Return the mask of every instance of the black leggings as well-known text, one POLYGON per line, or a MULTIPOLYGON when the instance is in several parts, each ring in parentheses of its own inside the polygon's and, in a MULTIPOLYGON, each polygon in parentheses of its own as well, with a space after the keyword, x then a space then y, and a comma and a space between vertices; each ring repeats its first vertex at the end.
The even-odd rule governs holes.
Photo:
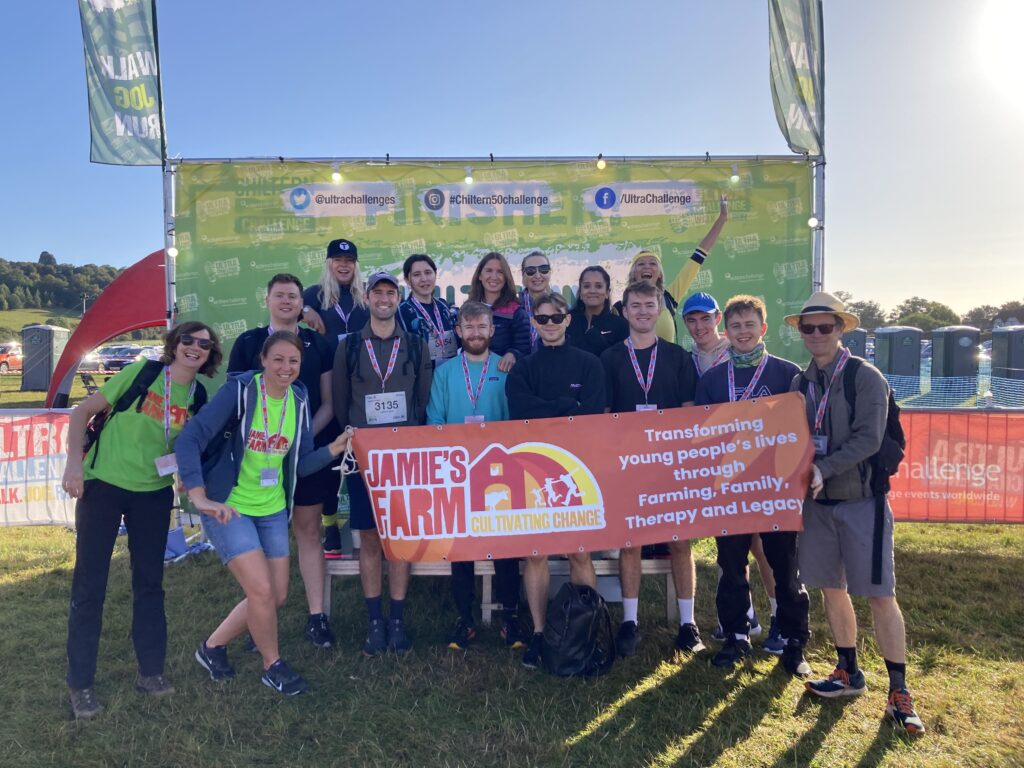
MULTIPOLYGON (((518 609, 520 590, 519 558, 507 558, 494 560, 495 575, 494 580, 496 597, 507 613, 515 613, 518 609)), ((475 599, 475 586, 474 563, 470 562, 453 562, 451 566, 453 597, 460 615, 472 618, 475 599)))
POLYGON ((167 637, 163 587, 164 558, 173 494, 170 487, 148 492, 132 492, 96 479, 85 482, 83 494, 76 504, 76 560, 71 590, 67 643, 68 667, 67 683, 70 688, 80 689, 94 686, 103 609, 112 554, 122 515, 128 532, 133 592, 132 637, 140 674, 150 676, 164 673, 167 637))

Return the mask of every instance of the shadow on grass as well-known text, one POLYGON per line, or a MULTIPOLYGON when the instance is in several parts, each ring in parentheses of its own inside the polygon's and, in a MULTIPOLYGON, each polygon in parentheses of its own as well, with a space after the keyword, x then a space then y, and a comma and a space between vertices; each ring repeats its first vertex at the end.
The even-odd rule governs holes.
POLYGON ((810 765, 835 726, 843 718, 847 703, 852 703, 850 699, 828 700, 818 699, 805 695, 800 698, 796 708, 798 714, 808 709, 816 709, 816 720, 790 748, 778 758, 771 768, 790 768, 791 766, 810 765))

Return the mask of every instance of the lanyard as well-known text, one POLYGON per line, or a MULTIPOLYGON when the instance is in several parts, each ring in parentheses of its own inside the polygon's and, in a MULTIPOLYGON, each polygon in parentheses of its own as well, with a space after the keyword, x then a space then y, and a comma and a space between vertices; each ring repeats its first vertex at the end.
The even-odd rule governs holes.
MULTIPOLYGON (((825 412, 832 387, 835 383, 842 373, 851 355, 848 349, 843 348, 833 374, 828 385, 824 390, 821 401, 816 408, 814 429, 816 433, 820 434, 824 420, 825 412)), ((815 385, 812 381, 809 386, 810 391, 813 399, 815 393, 815 385)))
POLYGON ((467 395, 471 404, 474 414, 487 375, 490 359, 490 355, 485 359, 479 379, 474 394, 467 361, 464 351, 460 351, 460 355, 467 395))
POLYGON ((348 330, 349 320, 352 314, 355 310, 355 306, 353 306, 353 309, 347 314, 341 309, 340 302, 336 302, 333 306, 334 310, 339 316, 345 325, 346 333, 348 330))
POLYGON ((649 392, 652 386, 657 358, 657 352, 658 346, 656 342, 652 350, 647 372, 646 379, 642 376, 636 355, 634 346, 631 338, 626 338, 626 346, 635 375, 640 386, 643 391, 646 405, 648 401, 649 392))
MULTIPOLYGON (((532 307, 532 300, 528 289, 524 289, 522 293, 523 305, 529 319, 532 321, 533 316, 532 307)), ((532 322, 529 323, 531 345, 531 349, 536 346, 538 338, 538 333, 532 322)))
POLYGON ((392 349, 386 372, 383 376, 370 339, 365 339, 364 341, 371 364, 382 385, 382 392, 385 391, 386 383, 393 371, 396 363, 398 351, 400 347, 401 337, 396 337, 392 349))
MULTIPOLYGON (((259 379, 260 389, 260 402, 264 424, 263 430, 265 441, 265 448, 264 453, 271 454, 271 435, 269 431, 269 420, 267 404, 267 396, 264 376, 260 375, 259 379)), ((283 427, 286 414, 290 391, 290 387, 286 390, 283 402, 278 426, 276 433, 273 437, 280 438, 283 432, 283 427)))
POLYGON ((432 319, 425 306, 416 298, 412 297, 413 306, 417 309, 421 316, 425 318, 432 333, 440 340, 444 332, 443 322, 436 302, 431 301, 431 306, 433 310, 434 318, 432 319))
MULTIPOLYGON (((171 415, 171 375, 169 366, 164 366, 163 373, 164 384, 163 407, 163 420, 165 440, 165 444, 169 452, 170 449, 171 415)), ((190 389, 186 405, 186 420, 187 418, 187 408, 192 402, 196 386, 195 380, 193 379, 190 389)))
MULTIPOLYGON (((707 370, 709 370, 724 361, 729 353, 730 347, 727 345, 718 355, 707 370)), ((699 348, 697 349, 692 356, 695 366, 697 372, 698 378, 702 377, 706 370, 701 368, 699 348)))
MULTIPOLYGON (((739 398, 739 400, 746 400, 751 397, 768 361, 768 355, 766 351, 754 372, 750 381, 739 398)), ((734 364, 731 358, 728 362, 728 376, 729 402, 736 402, 734 364)))

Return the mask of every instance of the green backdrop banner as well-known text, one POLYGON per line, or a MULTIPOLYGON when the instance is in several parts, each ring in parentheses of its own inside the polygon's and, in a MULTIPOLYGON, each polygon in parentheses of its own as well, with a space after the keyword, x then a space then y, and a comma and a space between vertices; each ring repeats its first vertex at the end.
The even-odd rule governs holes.
POLYGON ((308 285, 319 281, 328 241, 345 236, 357 244, 363 274, 378 266, 400 275, 402 261, 412 253, 425 252, 437 262, 443 295, 461 304, 474 268, 482 256, 493 249, 506 254, 519 280, 518 264, 526 254, 538 248, 552 258, 554 287, 574 291, 583 267, 600 263, 613 276, 613 298, 622 296, 631 256, 642 247, 660 253, 669 281, 678 272, 718 216, 720 195, 729 196, 729 221, 690 290, 712 292, 721 303, 738 292, 763 296, 769 309, 767 341, 772 352, 801 361, 807 354, 793 330, 782 322, 783 315, 797 310, 811 292, 811 166, 799 159, 721 160, 610 160, 602 171, 591 161, 547 159, 493 162, 429 161, 377 163, 365 161, 282 161, 181 162, 175 166, 175 224, 178 253, 177 304, 180 319, 200 319, 213 324, 228 343, 249 327, 265 322, 265 283, 275 272, 293 272, 308 285))

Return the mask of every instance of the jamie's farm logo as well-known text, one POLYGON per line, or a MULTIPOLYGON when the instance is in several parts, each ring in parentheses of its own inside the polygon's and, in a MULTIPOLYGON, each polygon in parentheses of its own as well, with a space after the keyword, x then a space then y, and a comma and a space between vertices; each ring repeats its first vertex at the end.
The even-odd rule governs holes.
POLYGON ((445 539, 478 536, 507 536, 604 529, 603 498, 593 474, 575 455, 547 443, 524 443, 509 448, 493 443, 472 460, 463 446, 380 451, 370 450, 366 481, 379 518, 378 527, 382 537, 391 540, 445 539))

